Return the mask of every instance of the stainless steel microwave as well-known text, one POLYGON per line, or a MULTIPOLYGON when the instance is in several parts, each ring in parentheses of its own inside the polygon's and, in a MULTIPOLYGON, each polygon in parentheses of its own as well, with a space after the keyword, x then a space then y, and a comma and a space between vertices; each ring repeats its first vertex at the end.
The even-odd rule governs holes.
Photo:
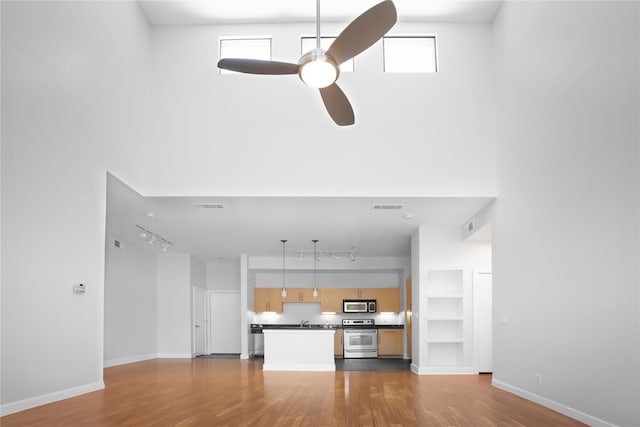
POLYGON ((377 310, 377 304, 376 300, 343 300, 343 313, 375 313, 377 310))

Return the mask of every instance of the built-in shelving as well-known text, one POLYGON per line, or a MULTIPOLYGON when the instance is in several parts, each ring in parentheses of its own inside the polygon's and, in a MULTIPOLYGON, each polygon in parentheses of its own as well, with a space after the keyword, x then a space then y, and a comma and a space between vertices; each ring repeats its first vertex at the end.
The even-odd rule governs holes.
POLYGON ((426 308, 427 330, 426 338, 427 350, 427 369, 432 372, 437 373, 463 372, 465 367, 471 365, 471 293, 469 273, 461 269, 453 270, 431 270, 427 271, 426 290, 426 308))

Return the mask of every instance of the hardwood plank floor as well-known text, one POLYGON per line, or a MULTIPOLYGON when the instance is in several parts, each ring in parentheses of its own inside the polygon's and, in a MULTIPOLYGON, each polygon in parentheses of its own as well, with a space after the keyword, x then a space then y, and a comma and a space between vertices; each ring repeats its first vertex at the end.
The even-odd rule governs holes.
POLYGON ((2 417, 0 423, 3 427, 22 426, 352 426, 580 426, 584 424, 491 386, 489 375, 434 376, 420 376, 407 372, 263 372, 261 360, 199 358, 195 359, 159 359, 106 368, 104 372, 106 389, 2 417))

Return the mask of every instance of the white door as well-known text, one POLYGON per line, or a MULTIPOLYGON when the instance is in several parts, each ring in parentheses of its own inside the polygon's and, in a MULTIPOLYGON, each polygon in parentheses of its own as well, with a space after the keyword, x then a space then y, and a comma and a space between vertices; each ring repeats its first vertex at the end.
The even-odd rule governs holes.
POLYGON ((197 356, 205 354, 206 348, 206 291, 201 288, 193 287, 193 354, 197 356))
POLYGON ((476 320, 475 329, 476 335, 477 367, 479 373, 492 373, 492 274, 487 272, 474 272, 474 278, 473 282, 474 288, 474 305, 476 320))
POLYGON ((209 317, 210 321, 209 348, 210 353, 225 354, 237 354, 241 353, 240 325, 241 321, 240 314, 240 293, 235 291, 209 291, 209 317))

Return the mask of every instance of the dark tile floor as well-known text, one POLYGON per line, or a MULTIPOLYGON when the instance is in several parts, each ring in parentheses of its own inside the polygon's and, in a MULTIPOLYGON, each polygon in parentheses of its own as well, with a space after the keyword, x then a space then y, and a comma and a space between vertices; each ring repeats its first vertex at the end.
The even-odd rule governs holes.
POLYGON ((410 370, 410 360, 400 359, 335 359, 337 371, 406 371, 410 370))
MULTIPOLYGON (((409 371, 411 361, 404 359, 341 359, 335 359, 336 371, 409 371)), ((240 354, 210 354, 198 356, 200 358, 223 359, 238 359, 240 354)), ((256 359, 264 360, 262 356, 255 356, 256 359)))

